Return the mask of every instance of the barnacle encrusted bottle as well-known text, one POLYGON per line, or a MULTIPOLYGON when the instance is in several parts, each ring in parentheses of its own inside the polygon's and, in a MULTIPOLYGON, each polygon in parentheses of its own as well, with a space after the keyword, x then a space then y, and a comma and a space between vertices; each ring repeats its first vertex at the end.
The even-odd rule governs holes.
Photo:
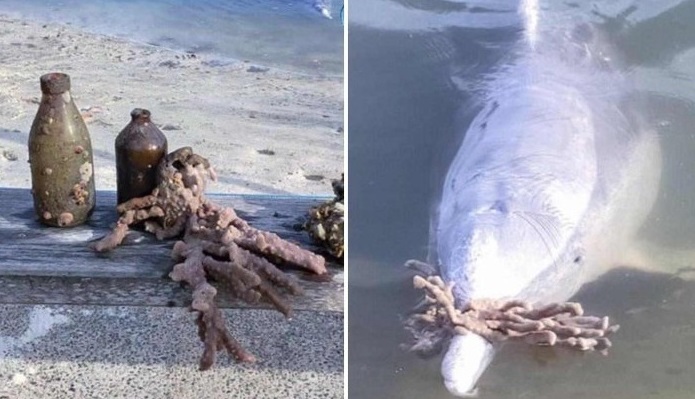
POLYGON ((131 113, 131 121, 119 134, 116 139, 115 145, 117 176, 117 200, 119 204, 133 198, 145 196, 151 193, 156 186, 157 172, 157 167, 162 158, 167 154, 167 140, 163 133, 150 121, 151 112, 145 109, 136 108, 131 113))
POLYGON ((34 207, 40 221, 46 225, 64 227, 74 226, 85 222, 91 214, 95 205, 95 185, 93 173, 93 159, 91 142, 88 130, 70 94, 70 77, 62 73, 49 73, 40 77, 42 96, 38 111, 31 127, 28 143, 32 178, 32 191, 34 202, 34 207))

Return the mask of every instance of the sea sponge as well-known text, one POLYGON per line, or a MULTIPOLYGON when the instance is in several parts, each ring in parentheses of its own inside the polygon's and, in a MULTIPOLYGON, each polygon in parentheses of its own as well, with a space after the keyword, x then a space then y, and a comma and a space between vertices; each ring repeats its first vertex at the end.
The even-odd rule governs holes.
POLYGON ((204 191, 208 180, 215 179, 215 174, 207 159, 193 153, 191 147, 183 147, 167 155, 158 166, 158 185, 150 195, 132 199, 117 206, 120 217, 111 233, 93 244, 93 249, 100 252, 112 250, 120 244, 127 234, 129 226, 144 222, 146 230, 156 235, 158 239, 181 237, 174 245, 171 256, 180 263, 175 265, 170 275, 173 280, 187 283, 193 289, 191 310, 198 312, 197 322, 199 335, 205 347, 200 363, 200 370, 207 370, 214 364, 217 351, 224 349, 240 361, 255 361, 254 356, 246 351, 227 331, 223 314, 215 303, 216 289, 208 280, 214 280, 222 284, 239 298, 248 302, 267 300, 286 316, 290 316, 291 310, 282 293, 296 295, 302 292, 295 278, 279 270, 274 263, 287 264, 318 274, 327 273, 324 258, 283 239, 272 233, 256 229, 239 217, 232 208, 221 207, 205 198, 204 191))

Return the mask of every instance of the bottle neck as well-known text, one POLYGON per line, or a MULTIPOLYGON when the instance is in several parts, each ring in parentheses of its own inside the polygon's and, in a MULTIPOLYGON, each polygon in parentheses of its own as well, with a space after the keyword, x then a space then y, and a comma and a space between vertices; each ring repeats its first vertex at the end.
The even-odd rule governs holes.
POLYGON ((131 122, 139 124, 143 124, 146 125, 150 123, 150 118, 151 114, 148 110, 139 108, 137 108, 132 111, 131 112, 131 122))
POLYGON ((41 76, 40 81, 41 90, 43 94, 56 95, 60 95, 70 90, 71 83, 70 82, 70 78, 67 74, 61 73, 49 73, 41 76))

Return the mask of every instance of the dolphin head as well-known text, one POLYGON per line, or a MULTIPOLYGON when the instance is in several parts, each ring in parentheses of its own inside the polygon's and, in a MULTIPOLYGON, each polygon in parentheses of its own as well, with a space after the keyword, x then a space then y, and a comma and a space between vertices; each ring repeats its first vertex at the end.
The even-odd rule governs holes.
POLYGON ((457 335, 453 337, 451 341, 442 363, 441 370, 445 386, 452 395, 459 397, 471 397, 477 394, 476 383, 491 361, 494 355, 495 349, 491 343, 477 334, 470 333, 465 335, 457 335))

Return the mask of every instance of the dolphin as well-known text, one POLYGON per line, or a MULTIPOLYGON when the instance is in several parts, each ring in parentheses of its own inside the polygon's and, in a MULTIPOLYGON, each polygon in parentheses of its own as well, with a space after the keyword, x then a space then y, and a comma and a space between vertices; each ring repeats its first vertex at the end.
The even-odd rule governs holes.
MULTIPOLYGON (((538 303, 568 300, 583 285, 622 261, 656 201, 661 171, 661 154, 657 134, 631 109, 629 77, 616 66, 615 55, 596 27, 588 23, 580 23, 571 28, 561 15, 554 15, 553 26, 544 26, 545 13, 536 0, 525 0, 518 6, 524 29, 510 60, 499 66, 486 81, 484 89, 484 106, 467 128, 463 141, 447 171, 437 211, 433 219, 434 258, 445 281, 451 284, 459 308, 476 298, 507 299, 516 298, 538 303)), ((476 383, 499 348, 476 334, 470 333, 452 338, 442 362, 441 371, 447 390, 457 397, 475 393, 476 383)))

